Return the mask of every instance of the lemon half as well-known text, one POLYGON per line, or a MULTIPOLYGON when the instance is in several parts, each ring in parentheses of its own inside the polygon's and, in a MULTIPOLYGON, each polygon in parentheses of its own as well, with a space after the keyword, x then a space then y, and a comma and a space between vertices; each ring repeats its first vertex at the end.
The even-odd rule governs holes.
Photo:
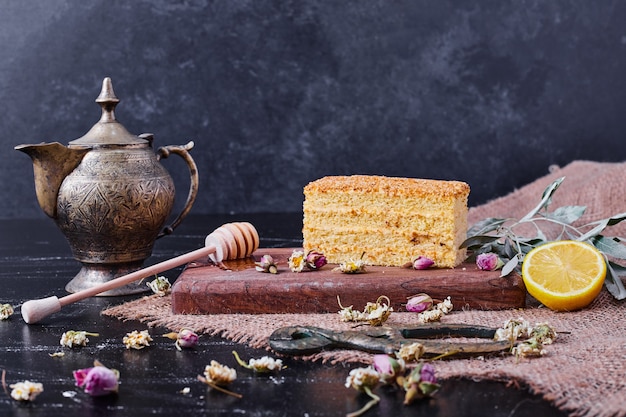
POLYGON ((529 293, 548 308, 557 311, 572 311, 581 309, 589 305, 597 296, 601 290, 606 274, 606 264, 603 254, 593 246, 587 243, 571 240, 561 240, 547 243, 533 249, 526 255, 522 265, 522 278, 529 293))

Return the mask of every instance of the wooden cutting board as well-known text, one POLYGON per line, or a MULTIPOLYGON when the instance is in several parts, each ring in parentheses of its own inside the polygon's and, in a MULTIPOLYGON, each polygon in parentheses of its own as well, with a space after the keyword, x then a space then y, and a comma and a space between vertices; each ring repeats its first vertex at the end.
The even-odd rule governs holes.
POLYGON ((294 248, 276 249, 259 249, 249 259, 224 262, 226 269, 210 264, 196 262, 188 265, 173 285, 172 292, 172 309, 175 314, 213 314, 236 313, 256 314, 271 313, 333 313, 340 310, 337 299, 339 295, 343 306, 353 305, 355 309, 362 310, 367 302, 374 302, 381 295, 388 296, 395 311, 405 311, 403 305, 410 296, 420 293, 428 293, 432 298, 442 300, 450 296, 455 309, 475 309, 492 310, 525 307, 526 291, 521 277, 516 273, 502 278, 499 271, 481 271, 473 264, 463 264, 453 269, 440 269, 416 270, 408 268, 367 266, 365 274, 346 274, 332 270, 337 266, 329 264, 316 271, 296 273, 289 271, 287 261, 294 248), (253 263, 265 254, 271 255, 278 264, 279 274, 262 273, 255 270, 253 263))

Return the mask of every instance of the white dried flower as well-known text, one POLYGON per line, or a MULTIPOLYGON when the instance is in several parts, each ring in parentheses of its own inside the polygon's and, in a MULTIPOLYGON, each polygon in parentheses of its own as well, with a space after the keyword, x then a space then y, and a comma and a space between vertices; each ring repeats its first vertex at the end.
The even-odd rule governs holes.
POLYGON ((63 333, 60 340, 60 345, 71 348, 78 346, 86 346, 89 340, 87 336, 91 336, 96 337, 100 335, 96 333, 91 333, 84 331, 76 331, 70 330, 63 333))
POLYGON ((204 375, 206 379, 209 383, 214 384, 220 386, 227 385, 231 383, 236 380, 237 376, 236 370, 227 366, 223 365, 213 359, 210 364, 205 367, 204 375))
POLYGON ((282 359, 275 359, 268 356, 264 356, 259 359, 253 359, 255 358, 250 359, 248 364, 251 368, 257 372, 271 372, 276 370, 280 370, 283 368, 282 359))
POLYGON ((162 276, 158 276, 153 281, 145 283, 152 291, 154 293, 160 296, 164 296, 168 295, 171 291, 171 285, 169 281, 166 277, 162 276))
POLYGON ((438 310, 440 310, 443 314, 447 314, 450 313, 453 309, 453 305, 451 301, 451 297, 449 295, 445 300, 439 303, 434 307, 438 310))
POLYGON ((12 398, 18 401, 33 401, 43 390, 43 385, 40 383, 33 382, 27 380, 9 385, 12 390, 10 394, 12 398))
POLYGON ((444 314, 441 310, 437 309, 433 309, 435 310, 429 310, 418 314, 418 321, 422 323, 424 323, 440 321, 444 314))
POLYGON ((342 307, 339 297, 337 297, 339 306, 342 309, 338 312, 342 321, 347 322, 352 321, 357 322, 362 321, 366 321, 373 326, 380 326, 387 320, 393 310, 393 309, 390 305, 390 301, 388 297, 384 296, 380 296, 375 303, 369 302, 366 305, 363 312, 357 311, 353 309, 353 306, 346 307, 342 307))
POLYGON ((496 330, 494 338, 497 341, 503 341, 505 340, 513 343, 520 338, 529 338, 531 334, 532 327, 528 321, 520 317, 521 318, 515 319, 510 319, 505 321, 503 327, 496 330))
POLYGON ((397 353, 397 357, 403 361, 407 362, 411 362, 416 361, 423 355, 425 350, 424 346, 421 343, 415 342, 413 343, 408 343, 402 345, 397 353))
POLYGON ((541 344, 531 339, 531 340, 524 342, 520 343, 511 349, 512 354, 517 357, 537 357, 542 356, 546 354, 546 352, 541 344))
POLYGON ((306 265, 305 259, 305 255, 303 251, 294 250, 288 260, 288 266, 292 272, 298 272, 298 273, 303 271, 306 265))
POLYGON ((236 351, 232 351, 233 354, 238 364, 245 368, 250 369, 256 372, 262 373, 266 372, 279 371, 283 369, 283 364, 281 359, 275 359, 268 356, 264 356, 259 359, 250 358, 247 364, 241 359, 236 351))
POLYGON ((1 305, 0 306, 0 320, 7 320, 14 312, 14 308, 9 304, 3 304, 1 305))
POLYGON ((556 330, 551 326, 547 323, 537 323, 532 329, 530 333, 530 337, 537 340, 540 343, 544 345, 552 344, 556 340, 557 336, 556 330))
POLYGON ((150 344, 153 340, 147 329, 140 332, 136 330, 132 331, 134 332, 129 333, 123 338, 123 342, 127 349, 133 348, 134 349, 142 349, 145 347, 150 346, 150 344))
POLYGON ((351 370, 346 380, 345 385, 348 389, 351 387, 362 392, 366 387, 371 389, 379 383, 380 377, 377 371, 370 366, 363 368, 356 368, 351 370))

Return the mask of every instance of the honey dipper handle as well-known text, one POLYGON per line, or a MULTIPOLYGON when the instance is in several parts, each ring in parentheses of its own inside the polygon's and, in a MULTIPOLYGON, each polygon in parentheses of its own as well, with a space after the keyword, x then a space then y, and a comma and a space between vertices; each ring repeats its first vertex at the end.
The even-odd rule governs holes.
POLYGON ((65 296, 61 298, 53 297, 37 300, 31 300, 24 303, 21 308, 22 315, 26 323, 35 323, 51 314, 59 311, 62 307, 109 290, 120 287, 141 279, 148 277, 209 255, 216 251, 215 246, 206 246, 199 249, 159 263, 117 278, 97 286, 90 288, 65 296))

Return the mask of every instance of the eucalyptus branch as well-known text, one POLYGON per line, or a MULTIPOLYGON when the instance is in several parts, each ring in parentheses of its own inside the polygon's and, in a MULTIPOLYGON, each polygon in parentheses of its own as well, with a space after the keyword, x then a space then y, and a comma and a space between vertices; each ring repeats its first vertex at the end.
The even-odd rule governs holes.
POLYGON ((571 239, 590 243, 604 255, 607 265, 607 274, 604 282, 607 289, 617 300, 626 299, 626 291, 620 277, 626 275, 626 269, 616 262, 626 260, 626 250, 625 239, 618 237, 606 237, 601 234, 606 227, 617 224, 626 219, 626 212, 615 215, 609 218, 588 223, 581 226, 574 226, 575 222, 581 218, 586 210, 586 206, 564 206, 548 211, 553 195, 566 177, 562 177, 556 180, 545 189, 539 202, 534 208, 519 220, 508 218, 487 218, 473 225, 468 231, 467 239, 461 244, 460 248, 467 248, 470 254, 469 258, 473 258, 482 253, 495 252, 505 263, 500 276, 505 276, 515 270, 519 272, 525 255, 534 248, 550 241, 541 225, 545 224, 560 228, 559 233, 551 240, 571 239), (533 238, 519 235, 514 231, 524 225, 531 225, 535 231, 533 238))

